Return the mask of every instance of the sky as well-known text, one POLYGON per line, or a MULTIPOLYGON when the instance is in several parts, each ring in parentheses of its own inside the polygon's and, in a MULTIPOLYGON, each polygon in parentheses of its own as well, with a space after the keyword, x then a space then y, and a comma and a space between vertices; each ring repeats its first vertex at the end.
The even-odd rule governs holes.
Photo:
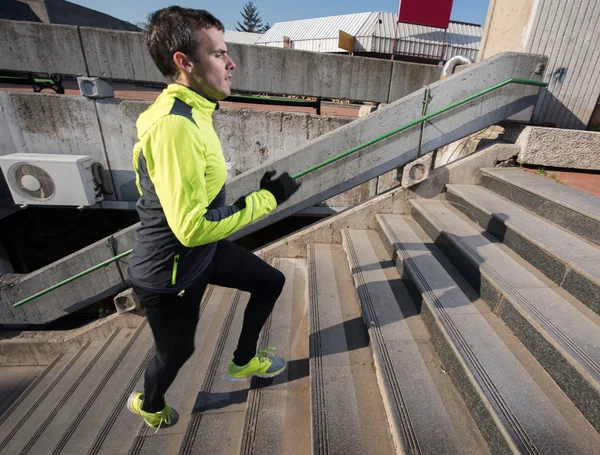
MULTIPOLYGON (((273 23, 292 20, 366 12, 397 12, 399 0, 371 0, 367 1, 351 0, 305 0, 292 2, 284 0, 253 0, 254 5, 258 8, 264 23, 273 23)), ((224 23, 226 30, 235 30, 236 21, 242 21, 240 13, 247 0, 222 0, 218 2, 208 2, 185 0, 137 0, 133 1, 113 0, 70 0, 71 3, 75 3, 110 15, 135 24, 146 21, 148 14, 161 8, 175 4, 180 6, 207 10, 218 18, 224 23)), ((453 20, 484 25, 490 0, 454 0, 451 18, 453 20)))

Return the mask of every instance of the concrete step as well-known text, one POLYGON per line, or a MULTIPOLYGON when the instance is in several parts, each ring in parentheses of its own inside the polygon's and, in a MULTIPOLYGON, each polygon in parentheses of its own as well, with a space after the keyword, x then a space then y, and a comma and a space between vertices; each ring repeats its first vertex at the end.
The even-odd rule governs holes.
MULTIPOLYGON (((200 309, 198 326, 196 331, 195 342, 196 349, 193 355, 179 372, 175 381, 167 393, 166 402, 178 413, 178 420, 168 427, 163 426, 157 434, 123 406, 108 438, 104 439, 97 451, 89 451, 87 455, 111 455, 127 451, 128 455, 152 454, 163 455, 174 455, 178 453, 186 428, 189 423, 195 399, 207 372, 212 353, 215 348, 234 293, 233 289, 209 286, 203 298, 200 309)), ((143 390, 143 377, 140 377, 132 390, 143 390)))
POLYGON ((472 185, 447 185, 446 200, 470 219, 477 223, 541 271, 553 281, 565 289, 598 314, 600 314, 600 247, 542 218, 483 187, 472 185))
POLYGON ((600 329, 600 317, 556 285, 499 242, 444 203, 437 201, 412 201, 411 215, 465 276, 489 306, 508 326, 544 367, 596 429, 600 431, 600 329))
POLYGON ((443 366, 433 347, 432 341, 404 284, 402 278, 395 269, 390 257, 376 231, 343 230, 343 240, 370 338, 377 377, 397 453, 428 454, 448 454, 453 453, 476 454, 489 453, 486 443, 476 426, 459 394, 446 373, 447 365, 443 366))
POLYGON ((245 415, 245 409, 249 391, 247 382, 228 382, 225 377, 226 372, 236 346, 241 329, 244 311, 250 294, 236 290, 230 302, 228 312, 219 334, 218 339, 203 380, 199 388, 187 427, 180 446, 179 455, 188 455, 210 451, 211 455, 229 455, 236 452, 240 445, 245 415))
POLYGON ((79 455, 86 452, 100 432, 106 432, 105 421, 112 419, 115 414, 115 407, 125 407, 127 397, 122 389, 129 389, 128 383, 135 382, 149 361, 148 351, 153 341, 151 329, 145 319, 129 338, 127 343, 107 370, 103 373, 100 381, 92 391, 81 408, 77 413, 52 450, 51 455, 79 455))
POLYGON ((15 428, 7 435, 11 438, 4 444, 0 453, 13 454, 48 454, 85 403, 91 392, 97 385, 106 371, 126 345, 134 330, 117 328, 113 333, 101 346, 91 345, 82 347, 64 368, 57 370, 52 382, 31 406, 35 408, 32 413, 31 408, 24 412, 18 420, 12 417, 8 420, 14 422, 15 428))
MULTIPOLYGON (((27 389, 17 397, 10 407, 4 411, 0 420, 0 434, 4 435, 0 441, 0 453, 7 447, 18 447, 18 441, 22 436, 19 432, 39 409, 43 413, 59 399, 72 382, 83 370, 93 354, 94 349, 89 348, 88 342, 74 355, 59 354, 30 385, 27 389), (81 356, 84 357, 78 362, 81 356)), ((6 378, 2 376, 2 384, 4 388, 6 378)))
POLYGON ((377 215, 381 232, 389 250, 393 251, 400 274, 415 287, 422 300, 422 317, 428 327, 445 367, 465 401, 493 453, 564 454, 587 454, 598 453, 600 437, 524 347, 466 284, 457 271, 431 242, 423 231, 409 217, 401 215, 377 215))
POLYGON ((591 241, 596 244, 600 244, 600 197, 580 191, 539 176, 530 174, 518 169, 502 168, 482 169, 482 185, 508 199, 521 205, 539 215, 591 241))
POLYGON ((306 298, 307 282, 306 260, 302 259, 283 259, 275 258, 272 264, 286 276, 286 284, 271 316, 263 329, 259 343, 260 347, 273 346, 277 348, 276 354, 284 357, 288 362, 286 371, 272 379, 253 379, 248 394, 239 454, 267 455, 271 454, 292 455, 310 454, 311 440, 310 413, 309 342, 309 332, 308 303, 306 298))
POLYGON ((18 400, 22 401, 30 393, 35 389, 37 385, 48 373, 54 369, 54 366, 65 354, 54 355, 54 357, 47 366, 30 366, 26 364, 23 366, 17 366, 13 365, 7 366, 4 365, 0 366, 0 378, 2 378, 2 389, 0 397, 0 427, 7 417, 7 411, 15 406, 14 403, 18 400))
POLYGON ((369 347, 369 336, 361 317, 360 306, 344 252, 340 245, 308 244, 310 320, 310 372, 312 411, 312 454, 390 454, 395 452, 377 380, 369 347))

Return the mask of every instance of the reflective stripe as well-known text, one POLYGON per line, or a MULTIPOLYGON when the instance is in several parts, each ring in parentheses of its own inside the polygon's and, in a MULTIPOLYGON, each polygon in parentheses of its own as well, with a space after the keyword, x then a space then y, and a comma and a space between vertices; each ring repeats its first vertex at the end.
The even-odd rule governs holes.
POLYGON ((177 276, 177 272, 179 261, 180 255, 178 254, 174 256, 174 262, 173 267, 171 284, 174 285, 176 285, 177 276))

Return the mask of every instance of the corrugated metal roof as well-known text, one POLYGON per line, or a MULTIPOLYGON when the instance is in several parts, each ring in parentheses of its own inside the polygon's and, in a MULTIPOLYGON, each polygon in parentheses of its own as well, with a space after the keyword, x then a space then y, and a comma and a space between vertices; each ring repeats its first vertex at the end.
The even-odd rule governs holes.
POLYGON ((340 29, 356 37, 355 52, 391 53, 396 36, 396 53, 448 59, 455 55, 463 55, 476 59, 482 37, 482 26, 451 22, 445 36, 443 29, 410 24, 400 23, 396 32, 397 13, 373 12, 277 23, 258 40, 257 44, 276 46, 283 41, 283 35, 291 38, 293 48, 318 52, 339 52, 336 42, 340 29))
POLYGON ((275 42, 282 42, 284 36, 289 37, 291 41, 337 38, 340 30, 355 36, 372 13, 363 13, 335 16, 284 22, 275 23, 257 42, 257 44, 263 44, 275 42))

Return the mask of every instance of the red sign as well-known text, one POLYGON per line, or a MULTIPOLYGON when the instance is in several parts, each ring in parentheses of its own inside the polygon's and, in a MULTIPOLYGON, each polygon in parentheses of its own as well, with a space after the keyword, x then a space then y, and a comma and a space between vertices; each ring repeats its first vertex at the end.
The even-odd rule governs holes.
POLYGON ((399 4, 398 21, 402 22, 447 29, 448 28, 453 2, 453 0, 400 0, 399 4))

